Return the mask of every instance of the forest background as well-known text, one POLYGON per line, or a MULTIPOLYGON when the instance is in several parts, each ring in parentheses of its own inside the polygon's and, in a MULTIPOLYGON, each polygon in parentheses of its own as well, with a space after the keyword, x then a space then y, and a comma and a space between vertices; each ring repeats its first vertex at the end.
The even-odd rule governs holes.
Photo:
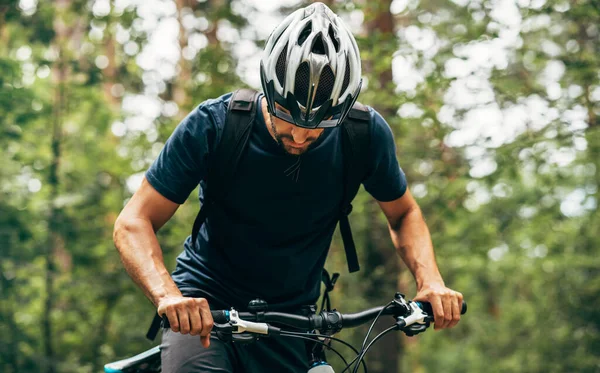
MULTIPOLYGON (((598 211, 600 176, 600 4, 594 0, 432 0, 332 1, 325 2, 343 17, 357 37, 362 56, 365 87, 359 99, 380 111, 394 130, 399 160, 430 227, 440 268, 448 286, 464 293, 470 311, 454 329, 408 337, 391 334, 366 357, 372 372, 600 372, 600 215, 598 211)), ((0 5, 0 371, 5 373, 38 372, 100 372, 104 363, 138 353, 154 345, 143 337, 155 310, 125 272, 112 242, 113 222, 178 122, 200 102, 243 86, 259 88, 258 61, 266 37, 284 15, 308 3, 296 0, 281 2, 218 0, 1 0, 0 5)), ((363 270, 348 276, 341 241, 336 235, 326 267, 343 274, 332 297, 336 308, 348 312, 387 303, 398 289, 410 296, 416 294, 412 277, 393 251, 385 220, 374 201, 361 190, 351 220, 363 270)), ((196 191, 159 234, 168 269, 172 269, 199 206, 196 191)), ((366 332, 365 328, 341 333, 341 337, 358 344, 366 332)))

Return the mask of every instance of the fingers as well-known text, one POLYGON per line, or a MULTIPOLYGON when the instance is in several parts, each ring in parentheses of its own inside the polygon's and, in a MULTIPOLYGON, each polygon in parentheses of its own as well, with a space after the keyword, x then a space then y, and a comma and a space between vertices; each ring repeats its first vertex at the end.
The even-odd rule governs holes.
POLYGON ((435 324, 434 329, 439 330, 453 327, 460 321, 460 317, 463 297, 461 293, 452 290, 443 286, 430 287, 432 288, 422 289, 413 300, 421 300, 429 302, 432 307, 433 315, 435 324))
POLYGON ((203 337, 210 337, 210 333, 214 325, 214 323, 207 300, 203 298, 199 298, 197 301, 199 305, 200 314, 202 321, 202 330, 199 334, 203 337))
POLYGON ((448 326, 448 328, 452 328, 453 327, 459 322, 461 317, 462 301, 462 294, 458 293, 457 293, 451 298, 452 306, 452 312, 453 316, 451 321, 448 326))
POLYGON ((182 334, 186 334, 190 333, 191 328, 190 323, 190 318, 188 313, 186 309, 182 309, 182 307, 178 307, 177 313, 179 320, 179 332, 182 334))
POLYGON ((434 314, 434 329, 437 330, 441 329, 443 324, 444 316, 444 307, 441 298, 438 296, 434 296, 429 299, 429 301, 432 305, 432 309, 434 314))
POLYGON ((442 323, 439 328, 440 329, 448 328, 453 319, 453 314, 452 299, 451 294, 447 293, 442 295, 442 301, 444 312, 443 316, 442 323))
POLYGON ((210 345, 210 334, 206 336, 201 336, 200 338, 201 340, 201 344, 204 346, 202 347, 208 348, 210 345))
POLYGON ((184 334, 199 335, 204 336, 209 335, 212 328, 212 318, 208 303, 205 298, 185 298, 185 301, 181 302, 177 307, 180 327, 180 333, 184 334))
POLYGON ((171 330, 182 334, 201 335, 201 342, 204 347, 210 346, 210 335, 213 325, 213 321, 208 302, 203 298, 172 297, 163 301, 159 306, 157 311, 161 316, 166 315, 169 321, 171 330))
POLYGON ((174 332, 179 332, 180 328, 179 320, 176 309, 173 307, 167 307, 167 308, 165 313, 169 321, 169 324, 171 328, 174 332))
POLYGON ((200 335, 202 331, 203 327, 202 318, 199 311, 198 307, 197 300, 193 298, 189 298, 187 302, 187 312, 188 312, 191 325, 190 326, 190 335, 200 335))

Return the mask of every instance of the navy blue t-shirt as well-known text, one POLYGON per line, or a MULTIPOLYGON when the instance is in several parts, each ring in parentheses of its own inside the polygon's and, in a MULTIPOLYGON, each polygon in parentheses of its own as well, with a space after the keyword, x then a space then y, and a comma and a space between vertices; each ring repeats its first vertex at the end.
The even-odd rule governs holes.
MULTIPOLYGON (((341 134, 340 127, 325 129, 308 151, 301 155, 301 164, 297 180, 285 174, 285 170, 296 163, 298 157, 286 153, 270 135, 260 108, 261 95, 246 154, 242 157, 228 199, 217 208, 211 211, 200 231, 196 248, 191 243, 191 237, 187 238, 172 277, 184 295, 206 297, 212 307, 235 307, 244 309, 250 300, 260 298, 267 301, 271 309, 287 309, 316 302, 319 296, 321 274, 336 225, 343 192, 341 134)), ((203 190, 210 181, 206 181, 207 169, 221 136, 231 92, 218 98, 205 101, 192 111, 177 127, 166 143, 161 153, 146 173, 147 180, 162 196, 182 205, 196 185, 200 184, 199 197, 203 202, 203 190)), ((397 162, 393 135, 389 126, 378 112, 370 108, 372 135, 368 173, 363 183, 366 190, 378 201, 391 201, 403 196, 407 187, 405 176, 397 162)))

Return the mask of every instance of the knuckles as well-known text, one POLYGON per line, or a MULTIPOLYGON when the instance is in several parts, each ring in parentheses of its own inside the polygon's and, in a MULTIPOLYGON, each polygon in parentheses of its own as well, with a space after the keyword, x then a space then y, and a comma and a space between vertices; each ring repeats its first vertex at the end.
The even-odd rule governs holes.
POLYGON ((207 306, 208 306, 208 303, 206 299, 204 298, 195 298, 195 300, 196 304, 202 307, 207 306))
POLYGON ((159 312, 166 313, 169 318, 171 328, 174 332, 178 332, 182 334, 199 335, 207 335, 214 326, 212 319, 206 319, 201 317, 201 321, 200 325, 190 325, 190 323, 179 323, 179 317, 194 313, 201 314, 200 310, 208 307, 208 301, 204 298, 193 298, 181 297, 163 306, 159 307, 159 312))

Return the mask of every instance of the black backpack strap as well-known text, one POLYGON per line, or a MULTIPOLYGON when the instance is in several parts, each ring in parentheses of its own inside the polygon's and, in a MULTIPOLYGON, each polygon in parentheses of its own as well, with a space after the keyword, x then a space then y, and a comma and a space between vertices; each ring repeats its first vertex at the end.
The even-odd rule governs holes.
POLYGON ((152 321, 146 336, 146 338, 153 342, 161 326, 162 319, 156 312, 152 321))
POLYGON ((352 201, 356 195, 360 187, 362 181, 367 172, 369 156, 370 136, 370 114, 366 106, 357 102, 352 108, 343 124, 342 139, 342 144, 344 168, 344 192, 341 207, 340 220, 340 229, 345 249, 348 267, 350 273, 358 271, 360 267, 348 217, 352 210, 352 201))
POLYGON ((204 222, 206 218, 208 207, 209 202, 205 194, 205 197, 204 202, 202 205, 195 219, 192 230, 191 239, 191 243, 192 247, 195 245, 200 229, 204 222))
POLYGON ((334 273, 330 276, 328 271, 323 267, 322 274, 322 281, 325 287, 322 299, 321 307, 321 311, 331 311, 331 303, 329 295, 330 292, 333 291, 335 285, 340 275, 339 273, 334 273))
MULTIPOLYGON (((204 201, 194 222, 191 237, 191 245, 195 246, 200 229, 206 219, 210 206, 214 204, 215 200, 224 198, 232 181, 239 162, 246 148, 256 113, 255 106, 258 96, 258 92, 250 89, 240 89, 233 93, 228 106, 226 119, 220 141, 211 159, 211 163, 208 170, 206 190, 204 192, 204 201)), ((161 317, 156 314, 146 336, 149 340, 154 340, 162 322, 161 317)))
POLYGON ((231 184, 240 160, 246 148, 251 131, 252 124, 256 115, 256 103, 258 96, 258 92, 251 89, 241 89, 234 92, 228 106, 227 115, 220 141, 211 160, 207 178, 209 180, 204 195, 204 202, 194 222, 192 233, 191 244, 195 245, 201 227, 207 217, 208 209, 216 200, 225 198, 231 184))

